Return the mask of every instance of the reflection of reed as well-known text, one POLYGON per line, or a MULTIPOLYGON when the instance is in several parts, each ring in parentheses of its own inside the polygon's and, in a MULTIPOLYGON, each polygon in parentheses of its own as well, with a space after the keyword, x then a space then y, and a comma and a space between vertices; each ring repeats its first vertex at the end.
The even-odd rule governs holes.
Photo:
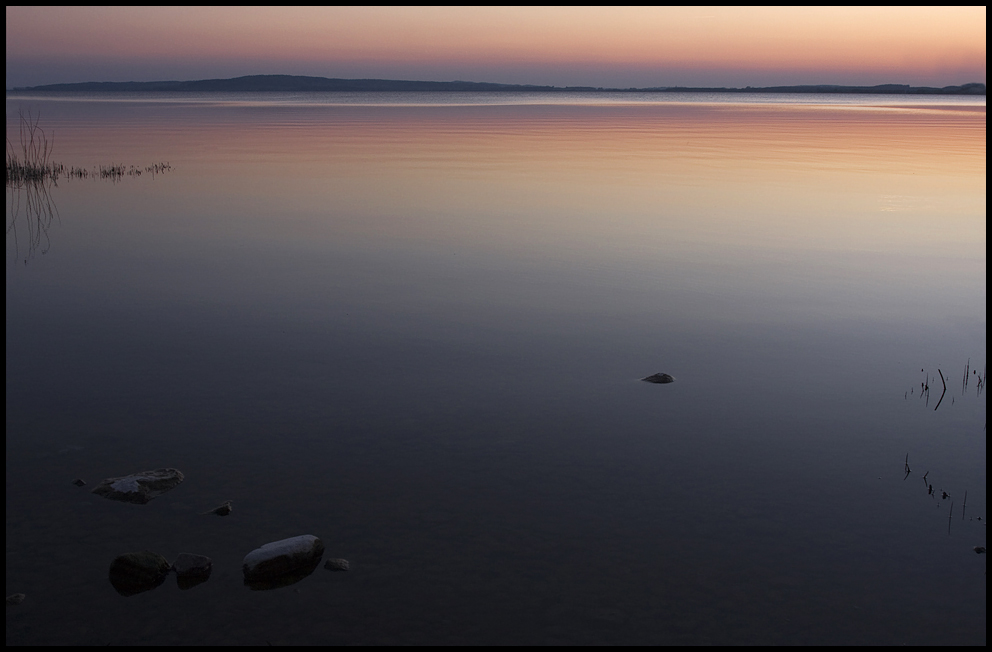
POLYGON ((15 256, 20 260, 23 235, 26 233, 27 252, 23 260, 24 264, 37 252, 46 253, 50 244, 48 231, 53 219, 58 218, 58 211, 49 191, 50 187, 55 184, 54 179, 43 179, 25 180, 18 184, 6 184, 12 190, 10 201, 10 219, 6 228, 7 236, 13 236, 15 248, 15 256), (25 223, 23 227, 18 227, 21 222, 25 223))
POLYGON ((36 172, 15 177, 10 174, 11 166, 8 159, 8 173, 6 186, 10 193, 10 217, 6 227, 7 237, 14 237, 15 257, 20 258, 26 234, 27 251, 23 261, 26 265, 38 250, 43 254, 47 252, 50 243, 48 232, 53 220, 60 218, 58 210, 50 192, 51 188, 57 186, 60 175, 72 179, 99 178, 116 183, 127 177, 137 177, 144 173, 153 176, 172 170, 171 165, 166 162, 142 168, 122 165, 101 166, 96 170, 91 171, 78 167, 66 168, 61 165, 49 164, 44 173, 37 173, 37 168, 28 167, 36 172))
POLYGON ((15 256, 20 259, 21 239, 19 231, 27 230, 27 254, 24 259, 24 265, 40 249, 42 254, 49 250, 48 228, 59 214, 48 189, 57 184, 59 175, 65 171, 65 167, 51 162, 52 146, 44 129, 38 126, 38 118, 20 113, 20 152, 16 151, 8 137, 6 151, 5 185, 10 191, 10 221, 7 225, 7 235, 14 237, 15 256), (17 228, 23 216, 25 229, 17 228))
POLYGON ((85 168, 68 167, 52 161, 53 142, 38 124, 40 118, 21 112, 19 116, 19 147, 15 148, 8 137, 6 141, 5 185, 10 192, 10 219, 6 229, 7 236, 14 237, 15 257, 20 258, 23 234, 26 229, 27 241, 27 252, 24 258, 25 264, 39 249, 42 254, 47 253, 50 243, 48 231, 53 220, 60 216, 50 193, 50 188, 57 185, 60 177, 71 179, 98 178, 118 182, 126 176, 134 178, 148 172, 153 177, 172 169, 170 163, 161 163, 145 167, 117 165, 102 166, 91 171, 85 168), (21 221, 25 224, 22 228, 18 226, 21 221))
POLYGON ((58 213, 49 191, 51 186, 56 185, 58 176, 65 172, 64 166, 50 161, 53 146, 43 129, 38 126, 38 118, 20 113, 19 154, 8 138, 6 144, 5 186, 11 190, 10 205, 10 220, 6 228, 7 235, 14 238, 16 258, 20 258, 21 240, 20 231, 27 230, 27 254, 24 259, 25 265, 39 248, 43 254, 47 251, 50 243, 48 229, 58 213), (19 229, 18 225, 23 218, 25 229, 19 229))

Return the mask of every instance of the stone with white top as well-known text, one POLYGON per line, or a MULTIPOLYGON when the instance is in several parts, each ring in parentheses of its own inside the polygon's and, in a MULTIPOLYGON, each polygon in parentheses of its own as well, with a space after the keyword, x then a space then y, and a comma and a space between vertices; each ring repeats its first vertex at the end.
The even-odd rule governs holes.
POLYGON ((126 476, 106 479, 93 488, 92 493, 114 500, 138 504, 145 504, 154 498, 174 488, 184 481, 184 475, 176 469, 167 468, 137 473, 126 476))

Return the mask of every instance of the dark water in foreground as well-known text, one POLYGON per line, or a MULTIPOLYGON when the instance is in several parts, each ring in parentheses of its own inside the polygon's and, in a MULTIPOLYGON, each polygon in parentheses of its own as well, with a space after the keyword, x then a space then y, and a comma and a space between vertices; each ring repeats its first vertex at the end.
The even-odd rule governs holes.
POLYGON ((39 111, 62 163, 79 166, 172 164, 165 175, 61 180, 48 194, 57 216, 26 212, 25 194, 7 190, 6 307, 6 591, 28 596, 6 612, 6 644, 680 644, 986 644, 986 559, 972 550, 986 544, 986 395, 961 384, 966 363, 983 374, 986 357, 985 99, 908 106, 868 97, 767 101, 623 102, 608 98, 496 103, 490 98, 352 98, 339 105, 304 97, 201 97, 45 100, 7 96, 7 134, 15 143, 17 109, 39 111), (254 592, 242 585, 241 558, 266 542, 302 534, 321 536, 329 556, 349 559, 350 573, 316 572, 290 587, 254 592), (173 578, 152 591, 122 598, 106 578, 115 555, 144 549, 209 555, 215 562, 209 582, 181 591, 173 578), (186 482, 143 507, 107 501, 87 491, 102 478, 162 467, 180 468, 186 482), (231 499, 235 510, 223 519, 200 513, 231 499), (657 371, 676 376, 667 386, 637 380, 657 371), (929 399, 919 397, 923 377, 933 377, 929 399))

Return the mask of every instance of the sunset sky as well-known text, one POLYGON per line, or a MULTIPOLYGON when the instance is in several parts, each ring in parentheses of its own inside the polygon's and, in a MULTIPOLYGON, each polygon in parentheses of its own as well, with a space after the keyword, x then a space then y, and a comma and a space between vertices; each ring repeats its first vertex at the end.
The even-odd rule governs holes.
POLYGON ((936 86, 986 81, 986 8, 737 8, 556 8, 422 8, 400 7, 352 8, 6 7, 6 87, 89 81, 143 81, 224 78, 253 74, 289 74, 344 78, 370 78, 444 81, 459 80, 566 86, 646 87, 659 86, 761 86, 785 84, 860 84, 900 83, 936 86))

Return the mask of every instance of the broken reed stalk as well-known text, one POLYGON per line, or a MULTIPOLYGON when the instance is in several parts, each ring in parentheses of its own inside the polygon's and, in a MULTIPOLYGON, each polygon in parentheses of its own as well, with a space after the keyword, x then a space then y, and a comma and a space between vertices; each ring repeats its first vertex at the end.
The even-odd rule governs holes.
POLYGON ((946 392, 946 382, 944 378, 940 369, 937 369, 943 384, 943 390, 940 398, 935 408, 935 412, 942 401, 943 397, 946 392))

